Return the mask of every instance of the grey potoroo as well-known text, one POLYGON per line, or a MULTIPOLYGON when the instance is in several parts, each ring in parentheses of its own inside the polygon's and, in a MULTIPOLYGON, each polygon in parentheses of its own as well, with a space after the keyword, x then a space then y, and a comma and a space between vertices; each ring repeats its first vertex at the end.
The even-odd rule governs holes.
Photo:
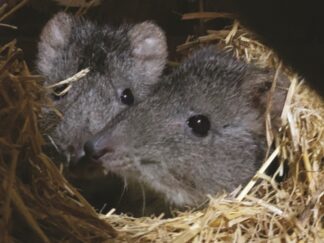
MULTIPOLYGON (((121 113, 100 132, 87 141, 84 146, 85 156, 89 161, 103 165, 107 170, 112 171, 128 180, 140 182, 144 187, 157 192, 169 204, 178 208, 197 205, 206 199, 206 195, 224 191, 229 191, 249 180, 260 166, 266 152, 265 129, 265 122, 264 117, 268 95, 274 76, 274 71, 261 69, 234 58, 231 54, 216 50, 215 47, 207 47, 196 52, 187 59, 170 75, 157 85, 156 90, 151 96, 135 106, 121 113)), ((288 81, 284 76, 280 75, 277 81, 277 88, 272 98, 272 116, 275 127, 285 99, 288 81)))
MULTIPOLYGON (((125 25, 115 28, 106 25, 100 26, 90 21, 61 12, 53 17, 45 26, 40 37, 37 65, 39 71, 45 78, 45 85, 51 85, 72 76, 84 68, 89 68, 90 72, 84 77, 73 83, 71 88, 66 95, 62 96, 53 95, 55 107, 63 114, 63 119, 58 119, 54 113, 45 112, 43 121, 46 123, 48 134, 61 153, 71 162, 76 161, 83 155, 83 144, 89 137, 100 130, 117 114, 122 110, 143 100, 151 91, 152 86, 157 82, 165 65, 167 54, 166 40, 163 31, 157 26, 149 21, 133 25, 125 25)), ((55 88, 56 93, 67 87, 65 86, 55 88)))

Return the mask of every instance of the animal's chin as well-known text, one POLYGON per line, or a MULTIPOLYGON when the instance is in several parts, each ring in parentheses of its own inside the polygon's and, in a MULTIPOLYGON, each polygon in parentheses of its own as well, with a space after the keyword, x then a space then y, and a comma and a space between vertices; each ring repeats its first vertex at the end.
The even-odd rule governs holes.
POLYGON ((105 175, 103 168, 100 163, 95 163, 84 156, 74 163, 70 163, 68 169, 68 176, 72 178, 80 178, 88 179, 101 177, 105 175))
POLYGON ((70 176, 78 178, 94 178, 101 177, 111 173, 117 176, 121 176, 124 177, 126 172, 129 170, 126 166, 121 164, 115 163, 110 163, 111 161, 100 159, 88 158, 87 156, 83 156, 75 163, 69 166, 69 172, 70 176))
POLYGON ((128 177, 130 175, 128 174, 133 175, 137 173, 134 173, 134 162, 128 158, 122 158, 109 153, 105 155, 98 159, 91 159, 90 162, 102 167, 106 172, 113 172, 113 173, 124 177, 128 177))

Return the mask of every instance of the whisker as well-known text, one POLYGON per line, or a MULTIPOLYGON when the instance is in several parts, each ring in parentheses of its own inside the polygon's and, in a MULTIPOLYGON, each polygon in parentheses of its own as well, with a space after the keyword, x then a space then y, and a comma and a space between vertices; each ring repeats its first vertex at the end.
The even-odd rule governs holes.
POLYGON ((142 208, 142 216, 144 216, 144 214, 146 206, 146 196, 144 188, 142 183, 140 183, 140 187, 142 192, 142 197, 143 201, 142 208))
POLYGON ((101 214, 103 213, 105 208, 107 207, 107 203, 104 203, 100 210, 99 211, 100 215, 101 214))
POLYGON ((122 199, 126 192, 128 184, 127 181, 127 179, 124 175, 123 177, 123 182, 124 184, 123 189, 120 196, 118 202, 118 206, 120 204, 122 199))

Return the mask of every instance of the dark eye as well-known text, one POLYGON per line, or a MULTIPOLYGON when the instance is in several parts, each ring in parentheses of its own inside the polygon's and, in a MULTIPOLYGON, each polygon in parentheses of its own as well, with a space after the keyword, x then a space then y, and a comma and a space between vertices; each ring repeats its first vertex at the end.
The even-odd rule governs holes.
POLYGON ((195 135, 200 136, 202 137, 207 136, 208 132, 210 129, 210 122, 208 118, 206 116, 202 115, 196 115, 191 117, 187 120, 187 122, 188 126, 190 127, 195 135))
POLYGON ((68 92, 64 93, 66 94, 60 95, 59 95, 61 92, 68 88, 69 84, 65 84, 61 85, 57 87, 53 88, 53 91, 52 96, 54 100, 59 100, 65 96, 66 96, 68 92))
POLYGON ((121 94, 120 98, 122 103, 126 105, 130 105, 129 106, 133 104, 134 102, 134 97, 130 89, 128 88, 124 90, 123 91, 121 94))

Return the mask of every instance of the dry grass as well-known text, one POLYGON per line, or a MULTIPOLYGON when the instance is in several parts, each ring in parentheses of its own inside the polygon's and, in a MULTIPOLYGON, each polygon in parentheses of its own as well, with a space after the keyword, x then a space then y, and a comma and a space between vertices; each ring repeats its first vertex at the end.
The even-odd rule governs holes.
POLYGON ((0 173, 0 242, 25 242, 26 238, 30 242, 48 242, 57 241, 78 242, 103 241, 111 238, 116 234, 112 227, 100 219, 94 210, 64 178, 53 163, 42 151, 43 139, 38 127, 38 119, 42 108, 48 103, 44 96, 45 92, 39 81, 40 77, 31 75, 22 57, 22 51, 15 46, 15 40, 0 48, 0 173))
MULTIPOLYGON (((39 77, 31 75, 21 56, 21 52, 12 41, 0 49, 0 195, 5 195, 0 197, 0 242, 25 242, 27 238, 34 242, 104 242, 115 236, 115 232, 109 225, 113 226, 118 233, 116 241, 141 242, 259 242, 324 242, 324 172, 323 168, 324 146, 324 108, 323 101, 291 72, 282 68, 290 75, 291 83, 282 115, 283 124, 278 134, 274 138, 276 148, 248 185, 243 188, 239 188, 231 194, 211 196, 209 206, 203 210, 180 213, 177 217, 169 219, 155 218, 134 218, 123 215, 117 215, 112 212, 105 215, 98 215, 68 182, 63 177, 54 165, 41 150, 43 139, 38 129, 38 119, 42 108, 48 104, 39 81, 39 77), (262 173, 277 155, 281 161, 288 161, 290 168, 290 176, 283 184, 277 185, 272 178, 262 173)), ((180 52, 201 43, 212 43, 216 41, 225 48, 232 48, 238 57, 255 62, 259 65, 281 68, 280 62, 274 53, 255 40, 249 33, 235 22, 231 28, 219 31, 210 30, 208 35, 196 38, 179 47, 180 52)), ((200 13, 192 16, 220 16, 200 13)))

